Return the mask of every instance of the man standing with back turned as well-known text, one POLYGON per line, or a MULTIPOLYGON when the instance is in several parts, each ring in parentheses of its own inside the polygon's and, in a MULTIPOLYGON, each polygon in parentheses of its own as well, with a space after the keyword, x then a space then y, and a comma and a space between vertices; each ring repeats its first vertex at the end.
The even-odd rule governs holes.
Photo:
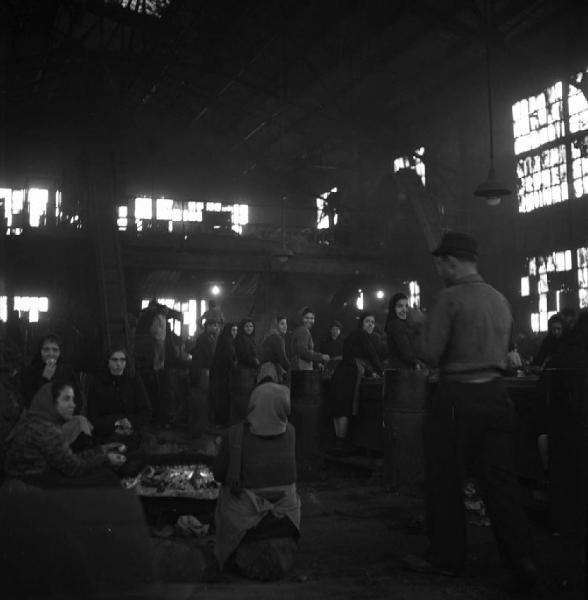
POLYGON ((532 587, 537 577, 537 569, 532 558, 531 534, 519 500, 518 482, 514 466, 514 410, 501 379, 512 328, 512 318, 508 302, 500 293, 482 279, 477 270, 477 242, 469 234, 448 231, 433 254, 438 272, 447 286, 439 294, 425 326, 422 357, 429 365, 440 367, 440 382, 433 404, 427 435, 427 477, 428 481, 427 520, 430 547, 424 558, 410 556, 405 558, 405 567, 417 571, 456 575, 464 568, 466 549, 466 526, 463 489, 465 480, 470 474, 474 475, 486 504, 501 556, 521 584, 532 587))

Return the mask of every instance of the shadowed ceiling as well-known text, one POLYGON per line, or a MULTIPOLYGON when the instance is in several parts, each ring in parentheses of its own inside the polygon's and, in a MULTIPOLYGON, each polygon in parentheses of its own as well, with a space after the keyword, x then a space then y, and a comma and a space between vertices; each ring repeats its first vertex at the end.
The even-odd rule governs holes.
POLYGON ((391 130, 400 141, 406 124, 425 104, 433 102, 436 93, 478 72, 484 63, 485 27, 489 23, 493 43, 504 53, 521 43, 527 32, 570 11, 575 3, 550 0, 496 0, 491 7, 482 0, 350 0, 237 2, 233 1, 145 0, 5 0, 2 4, 2 57, 0 120, 10 139, 30 141, 60 139, 67 143, 107 142, 119 148, 129 163, 155 159, 163 171, 188 170, 210 186, 242 187, 263 186, 275 192, 317 196, 343 176, 360 171, 360 156, 390 145, 391 130))

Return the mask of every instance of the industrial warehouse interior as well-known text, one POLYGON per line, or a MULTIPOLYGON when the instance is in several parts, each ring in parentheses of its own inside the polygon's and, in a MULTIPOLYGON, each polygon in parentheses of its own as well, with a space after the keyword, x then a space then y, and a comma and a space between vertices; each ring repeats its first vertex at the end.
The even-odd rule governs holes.
POLYGON ((258 598, 427 599, 587 598, 588 405, 588 3, 581 0, 216 0, 6 0, 0 6, 0 593, 1 598, 192 599, 258 598))

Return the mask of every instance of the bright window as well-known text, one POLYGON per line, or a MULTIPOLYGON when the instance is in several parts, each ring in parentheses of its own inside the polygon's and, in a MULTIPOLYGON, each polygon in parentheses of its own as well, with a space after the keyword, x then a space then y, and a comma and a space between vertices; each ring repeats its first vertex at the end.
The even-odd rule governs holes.
POLYGON ((161 220, 166 220, 171 221, 173 217, 173 209, 174 201, 170 199, 164 198, 158 198, 156 201, 156 219, 161 220))
POLYGON ((126 231, 128 226, 128 207, 123 205, 118 207, 117 212, 117 226, 120 231, 126 231))
POLYGON ((519 212, 525 213, 568 200, 571 193, 575 199, 588 195, 588 103, 582 89, 586 87, 587 72, 583 71, 550 86, 537 95, 517 101, 512 108, 514 143, 517 165, 519 212), (566 109, 569 116, 565 118, 566 109))
POLYGON ((0 321, 2 321, 6 322, 7 320, 7 297, 5 296, 0 296, 0 321))
POLYGON ((579 132, 588 129, 588 102, 582 89, 588 82, 588 74, 585 72, 578 72, 572 79, 569 85, 568 99, 569 121, 569 128, 571 133, 579 132))
POLYGON ((47 189, 31 188, 28 191, 29 213, 29 222, 32 227, 38 227, 44 223, 42 218, 46 215, 49 193, 47 189))
POLYGON ((417 281, 409 281, 409 306, 418 308, 420 305, 420 287, 417 281))
POLYGON ((530 290, 529 281, 529 277, 522 277, 521 280, 521 296, 524 297, 529 296, 530 290))
POLYGON ((152 17, 161 18, 164 12, 166 7, 170 4, 171 0, 111 0, 112 2, 116 2, 125 8, 137 13, 143 14, 152 17))
MULTIPOLYGON (((249 223, 249 206, 245 204, 238 204, 226 205, 219 202, 196 202, 190 201, 186 202, 176 201, 166 198, 160 198, 155 200, 155 220, 168 222, 168 231, 173 232, 173 222, 203 222, 203 211, 212 212, 227 212, 231 214, 231 230, 242 234, 243 226, 249 223)), ((143 231, 142 220, 153 220, 153 203, 151 198, 138 196, 135 200, 135 219, 137 231, 143 231)), ((123 229, 120 221, 118 229, 123 229)), ((123 217, 119 212, 119 219, 123 217)))
MULTIPOLYGON (((182 313, 182 321, 173 319, 171 326, 173 332, 179 336, 185 331, 189 336, 193 336, 197 332, 198 316, 197 310, 198 300, 192 299, 182 301, 171 298, 158 298, 157 302, 182 313)), ((141 308, 144 309, 148 307, 150 300, 144 298, 141 303, 141 308)))
POLYGON ((422 181, 423 187, 426 183, 425 166, 423 159, 425 151, 424 147, 420 147, 413 152, 410 156, 404 156, 394 159, 393 164, 394 172, 398 172, 402 168, 414 169, 422 181))
POLYGON ((582 247, 577 249, 577 264, 578 270, 577 274, 578 282, 579 306, 581 308, 588 308, 588 247, 582 247))
POLYGON ((566 157, 564 144, 543 151, 538 154, 528 156, 518 160, 517 165, 519 208, 519 212, 529 212, 535 209, 568 200, 566 157))
POLYGON ((152 199, 149 197, 136 197, 135 200, 135 219, 142 219, 149 220, 153 218, 153 214, 152 199))
POLYGON ((558 250, 546 255, 527 258, 527 275, 521 277, 521 297, 528 297, 532 304, 531 327, 534 332, 542 332, 547 330, 547 319, 560 310, 560 297, 562 292, 567 292, 575 287, 571 250, 558 250))
POLYGON ((316 223, 317 229, 328 229, 330 226, 329 215, 329 211, 333 209, 333 223, 335 226, 338 222, 338 215, 335 208, 329 202, 329 198, 332 194, 336 194, 338 191, 338 187, 333 187, 330 191, 326 192, 317 198, 316 199, 317 218, 316 223))
POLYGON ((536 149, 548 142, 556 140, 564 135, 563 110, 563 83, 559 81, 539 94, 516 102, 512 107, 514 136, 515 140, 514 147, 517 155, 536 149))
POLYGON ((38 322, 40 313, 48 312, 49 306, 48 298, 44 297, 14 296, 14 309, 18 311, 21 317, 23 312, 28 314, 28 322, 33 323, 38 322))

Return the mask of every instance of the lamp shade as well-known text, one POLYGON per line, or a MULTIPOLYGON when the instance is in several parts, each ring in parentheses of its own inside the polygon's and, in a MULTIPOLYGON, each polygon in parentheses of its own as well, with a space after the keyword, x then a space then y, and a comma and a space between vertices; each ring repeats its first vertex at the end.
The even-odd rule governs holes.
POLYGON ((512 194, 512 191, 502 182, 497 179, 494 167, 491 166, 488 173, 487 179, 479 184, 474 192, 474 195, 488 199, 493 198, 500 198, 512 194))

